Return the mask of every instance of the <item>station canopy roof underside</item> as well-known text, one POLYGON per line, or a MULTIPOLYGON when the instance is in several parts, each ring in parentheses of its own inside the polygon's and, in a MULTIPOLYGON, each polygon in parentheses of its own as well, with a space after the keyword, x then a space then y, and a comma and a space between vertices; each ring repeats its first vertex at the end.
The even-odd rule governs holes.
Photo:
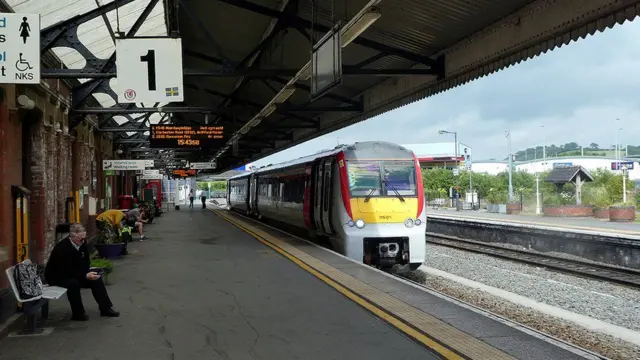
POLYGON ((67 69, 43 69, 43 77, 67 78, 74 86, 71 111, 77 114, 99 113, 99 129, 112 135, 118 145, 134 157, 160 160, 164 164, 180 159, 208 161, 217 156, 217 172, 225 171, 330 132, 473 80, 637 16, 640 1, 622 1, 592 0, 587 2, 536 0, 333 0, 303 0, 0 0, 5 2, 16 12, 41 14, 42 53, 53 51, 67 69), (115 74, 115 38, 118 33, 128 37, 177 35, 182 38, 185 97, 184 103, 117 104, 113 86, 116 78, 105 73, 115 74), (343 22, 342 37, 368 11, 382 15, 342 49, 343 83, 315 101, 310 101, 310 81, 306 72, 300 72, 311 60, 312 43, 326 34, 337 20, 343 22), (148 148, 149 124, 204 124, 206 111, 209 124, 225 126, 226 145, 222 149, 202 150, 161 150, 148 148), (151 108, 167 106, 167 112, 153 112, 151 108), (93 74, 81 79, 79 73, 93 74))

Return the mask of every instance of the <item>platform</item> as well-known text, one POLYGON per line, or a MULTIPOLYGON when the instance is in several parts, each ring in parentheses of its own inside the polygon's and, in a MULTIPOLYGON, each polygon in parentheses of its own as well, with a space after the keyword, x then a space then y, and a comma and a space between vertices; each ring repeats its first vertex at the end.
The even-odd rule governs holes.
POLYGON ((427 209, 427 216, 443 216, 455 218, 462 218, 477 221, 497 221, 515 225, 526 225, 538 227, 546 227, 572 231, 588 231, 602 233, 628 235, 640 237, 640 223, 629 223, 611 222, 604 220, 600 220, 593 218, 565 218, 547 217, 532 215, 501 214, 476 211, 459 211, 444 209, 437 210, 431 209, 427 209))
POLYGON ((167 212, 145 231, 152 241, 130 244, 132 254, 116 262, 108 289, 113 301, 122 314, 120 318, 101 318, 89 291, 82 294, 91 318, 89 322, 70 322, 66 299, 52 302, 53 332, 46 336, 22 338, 6 338, 0 342, 0 359, 24 360, 45 359, 263 359, 465 359, 583 359, 579 352, 573 352, 421 289, 414 285, 353 262, 333 253, 261 226, 250 225, 224 211, 213 211, 196 209, 167 212))

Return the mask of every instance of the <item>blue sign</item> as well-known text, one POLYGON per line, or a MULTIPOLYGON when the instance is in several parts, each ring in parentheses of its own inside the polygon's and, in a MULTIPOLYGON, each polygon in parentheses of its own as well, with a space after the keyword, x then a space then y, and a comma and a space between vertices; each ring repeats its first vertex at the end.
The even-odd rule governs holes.
POLYGON ((553 163, 553 168, 564 168, 573 166, 572 162, 561 162, 563 163, 555 162, 557 163, 553 163))
POLYGON ((611 170, 620 170, 624 167, 626 167, 627 170, 633 170, 634 166, 634 162, 628 161, 626 162, 612 162, 611 165, 611 170))
POLYGON ((244 165, 240 167, 233 170, 240 171, 246 171, 246 165, 244 165))

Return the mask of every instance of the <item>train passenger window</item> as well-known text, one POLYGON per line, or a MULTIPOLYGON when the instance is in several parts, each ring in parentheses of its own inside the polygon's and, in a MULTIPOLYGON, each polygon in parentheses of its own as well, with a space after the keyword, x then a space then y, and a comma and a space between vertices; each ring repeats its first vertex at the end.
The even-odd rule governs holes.
POLYGON ((347 164, 349 187, 351 195, 355 197, 362 196, 380 196, 382 193, 380 177, 381 175, 380 166, 378 162, 349 161, 347 164))

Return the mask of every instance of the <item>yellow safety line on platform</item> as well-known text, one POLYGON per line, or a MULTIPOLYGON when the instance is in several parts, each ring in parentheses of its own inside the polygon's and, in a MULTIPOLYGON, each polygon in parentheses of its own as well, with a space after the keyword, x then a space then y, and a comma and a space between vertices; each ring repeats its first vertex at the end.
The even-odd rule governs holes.
POLYGON ((520 220, 499 218, 477 217, 464 215, 440 214, 427 213, 427 222, 430 215, 448 217, 452 218, 485 221, 493 221, 509 223, 530 225, 537 226, 546 226, 561 229, 565 229, 586 230, 606 233, 615 234, 623 234, 640 236, 640 231, 636 231, 620 229, 602 228, 568 224, 568 225, 559 224, 544 222, 539 222, 520 220))
MULTIPOLYGON (((330 286, 365 309, 392 325, 405 334, 447 359, 471 359, 475 358, 467 355, 462 355, 456 350, 440 343, 413 327, 408 325, 401 319, 383 310, 374 303, 366 299, 350 289, 317 270, 276 244, 283 242, 276 238, 253 226, 243 221, 241 222, 234 219, 219 210, 211 209, 212 212, 235 226, 251 235, 259 241, 277 252, 330 286)), ((481 343, 480 347, 486 349, 479 349, 478 346, 473 346, 476 353, 491 349, 493 354, 492 359, 513 359, 512 357, 489 345, 480 340, 476 340, 481 343)), ((476 339, 456 329, 447 324, 451 328, 475 340, 476 339)), ((421 310, 413 308, 416 312, 421 310)), ((485 357, 474 357, 484 359, 485 357)), ((399 302, 400 300, 393 298, 399 302)))

